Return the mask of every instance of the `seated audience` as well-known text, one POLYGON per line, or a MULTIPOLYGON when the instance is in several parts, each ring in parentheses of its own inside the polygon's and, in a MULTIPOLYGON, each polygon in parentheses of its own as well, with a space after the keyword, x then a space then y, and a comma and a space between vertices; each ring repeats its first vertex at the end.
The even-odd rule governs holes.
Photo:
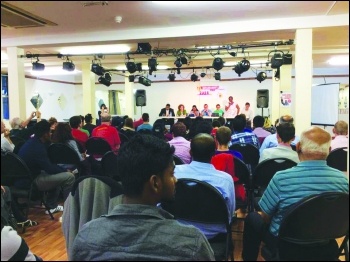
POLYGON ((83 127, 85 124, 85 117, 81 115, 80 114, 81 121, 81 125, 80 130, 87 134, 89 138, 91 134, 90 134, 88 130, 84 129, 83 127))
POLYGON ((10 137, 10 133, 9 129, 7 129, 2 119, 1 121, 1 150, 6 151, 13 152, 15 146, 11 140, 10 137))
POLYGON ((40 121, 41 119, 41 113, 38 111, 33 111, 27 119, 23 121, 18 117, 13 118, 10 122, 10 125, 12 129, 10 131, 10 136, 16 136, 24 139, 25 140, 29 139, 34 133, 34 128, 32 127, 27 127, 28 125, 34 117, 37 117, 37 121, 40 121))
POLYGON ((222 126, 217 130, 216 134, 217 148, 215 154, 226 153, 228 153, 242 160, 243 160, 243 157, 241 153, 237 151, 229 149, 229 146, 231 139, 232 132, 231 132, 230 128, 226 127, 227 126, 222 126))
POLYGON ((212 125, 212 129, 211 134, 215 139, 216 133, 218 129, 221 125, 219 121, 217 120, 213 120, 212 125))
POLYGON ((186 117, 187 115, 187 113, 183 104, 180 104, 178 107, 178 112, 177 110, 176 116, 181 117, 186 117))
POLYGON ((111 126, 111 115, 107 113, 102 113, 101 116, 101 125, 94 128, 91 137, 100 137, 106 140, 109 144, 113 152, 117 153, 120 147, 121 141, 119 135, 119 134, 116 128, 111 126))
POLYGON ((118 157, 118 171, 125 191, 122 204, 116 205, 110 213, 86 223, 76 236, 73 246, 72 260, 76 261, 101 260, 175 260, 179 261, 188 260, 214 260, 213 252, 206 238, 197 228, 177 222, 170 213, 157 207, 157 204, 163 201, 168 201, 174 198, 176 178, 174 176, 174 167, 173 158, 174 148, 164 141, 149 135, 135 135, 129 142, 122 145, 118 157))
POLYGON ((190 163, 191 161, 190 148, 190 143, 189 141, 185 139, 186 133, 186 126, 181 122, 177 122, 172 126, 171 130, 172 136, 173 134, 173 139, 169 141, 170 145, 174 146, 175 150, 174 154, 180 158, 186 164, 190 163))
POLYGON ((312 127, 301 133, 300 140, 296 146, 300 161, 298 165, 289 169, 277 172, 273 177, 258 204, 262 210, 261 214, 254 212, 249 213, 244 222, 243 245, 242 257, 244 261, 256 261, 259 251, 261 240, 273 253, 277 248, 277 242, 279 229, 282 218, 288 208, 295 203, 308 196, 325 192, 349 192, 349 184, 348 180, 341 171, 331 168, 327 166, 326 159, 329 153, 329 149, 331 141, 331 137, 328 132, 318 127, 312 127))
POLYGON ((86 133, 81 130, 82 122, 81 118, 78 114, 77 116, 73 116, 69 119, 69 123, 72 129, 72 135, 77 142, 80 143, 81 146, 84 151, 85 151, 85 144, 89 137, 86 133))
POLYGON ((331 150, 338 149, 336 148, 348 147, 348 124, 344 121, 340 120, 334 125, 333 132, 335 136, 333 140, 331 142, 331 150))
POLYGON ((91 114, 90 113, 86 115, 85 116, 85 123, 87 124, 83 125, 83 129, 87 130, 89 132, 90 136, 91 136, 93 129, 97 126, 93 124, 92 123, 93 118, 91 114))
POLYGON ((136 120, 133 122, 133 125, 134 127, 136 131, 138 127, 139 126, 143 124, 143 120, 141 115, 140 119, 136 120))
POLYGON ((34 127, 34 137, 29 139, 20 149, 18 153, 19 157, 25 162, 30 170, 32 175, 39 190, 43 191, 47 191, 46 198, 46 202, 52 213, 63 211, 63 207, 58 204, 58 199, 61 189, 63 192, 63 200, 65 200, 70 192, 75 180, 74 174, 69 170, 65 170, 57 165, 52 163, 51 162, 48 156, 47 147, 51 142, 50 129, 50 124, 44 120, 37 123, 34 127))
MULTIPOLYGON (((260 153, 261 156, 263 151, 263 150, 267 148, 276 147, 278 144, 276 132, 266 137, 263 142, 259 149, 260 153)), ((288 115, 284 115, 283 117, 282 115, 278 121, 276 119, 276 127, 278 124, 285 123, 292 123, 293 125, 294 120, 292 116, 288 115)), ((294 141, 292 141, 291 145, 297 145, 295 144, 299 141, 299 137, 297 136, 296 135, 294 141)))
POLYGON ((142 116, 143 124, 141 124, 141 125, 137 127, 137 131, 139 131, 143 129, 146 129, 152 131, 152 126, 153 125, 149 124, 149 114, 147 113, 143 113, 142 116))
POLYGON ((136 131, 135 131, 132 118, 129 118, 129 117, 125 119, 124 125, 120 130, 120 132, 126 135, 129 139, 135 135, 136 133, 136 131))
MULTIPOLYGON (((253 132, 259 139, 259 141, 263 141, 267 136, 271 135, 271 133, 267 131, 263 128, 265 121, 264 117, 258 115, 253 118, 253 132)), ((262 144, 261 142, 260 144, 262 144)))
POLYGON ((50 125, 50 131, 51 135, 52 135, 58 123, 57 119, 54 117, 50 117, 48 121, 50 125))
POLYGON ((233 121, 233 127, 234 131, 231 137, 231 144, 251 144, 259 148, 260 144, 258 138, 255 134, 250 131, 245 130, 246 124, 246 119, 244 115, 240 114, 235 117, 233 121))
POLYGON ((299 158, 297 152, 292 149, 290 145, 293 140, 294 140, 295 136, 295 128, 293 124, 289 123, 282 123, 277 126, 277 134, 276 132, 278 144, 276 147, 270 148, 265 149, 260 156, 259 163, 267 159, 276 158, 280 157, 283 158, 287 158, 297 163, 300 163, 299 158))
MULTIPOLYGON (((208 134, 198 134, 191 140, 191 150, 192 162, 189 164, 177 165, 175 169, 175 176, 177 179, 182 178, 190 178, 195 179, 209 183, 221 193, 226 201, 230 222, 235 209, 235 198, 234 183, 232 178, 228 173, 214 169, 216 168, 211 163, 211 159, 215 152, 215 142, 212 136, 208 134)), ((225 225, 194 223, 191 223, 200 229, 206 236, 209 239, 213 238, 220 233, 226 233, 225 225)), ((180 221, 184 223, 189 224, 189 221, 180 221)))

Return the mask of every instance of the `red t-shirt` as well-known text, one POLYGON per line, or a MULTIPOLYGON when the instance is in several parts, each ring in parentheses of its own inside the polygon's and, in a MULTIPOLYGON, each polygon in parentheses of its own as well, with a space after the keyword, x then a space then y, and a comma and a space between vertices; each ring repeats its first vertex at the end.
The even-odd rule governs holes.
POLYGON ((85 144, 89 137, 88 136, 86 133, 78 129, 73 129, 73 127, 71 133, 73 137, 74 137, 76 141, 80 143, 83 148, 84 151, 85 149, 85 144))
POLYGON ((117 151, 119 148, 121 143, 120 139, 119 134, 116 128, 112 126, 106 124, 102 124, 93 129, 91 137, 100 137, 106 140, 110 145, 113 151, 117 151))

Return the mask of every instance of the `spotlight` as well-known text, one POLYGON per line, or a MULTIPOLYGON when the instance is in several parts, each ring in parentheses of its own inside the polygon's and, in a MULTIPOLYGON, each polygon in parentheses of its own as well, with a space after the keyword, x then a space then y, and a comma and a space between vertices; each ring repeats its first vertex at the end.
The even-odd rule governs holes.
POLYGON ((128 76, 129 82, 134 82, 135 76, 134 75, 130 75, 128 76))
POLYGON ((104 77, 107 81, 111 81, 111 74, 107 72, 108 73, 105 73, 104 77))
POLYGON ((278 68, 283 65, 283 58, 281 54, 282 53, 275 53, 271 59, 271 68, 275 69, 278 68))
POLYGON ((150 53, 152 48, 150 44, 148 43, 138 43, 137 52, 140 53, 150 53))
POLYGON ((248 69, 249 71, 250 66, 250 62, 248 60, 244 59, 243 60, 237 63, 233 69, 238 75, 240 77, 242 73, 247 71, 248 69))
POLYGON ((182 64, 187 64, 187 61, 188 63, 186 56, 185 58, 184 56, 180 58, 182 64))
POLYGON ((180 68, 181 67, 183 63, 181 62, 181 58, 177 58, 174 63, 174 65, 178 68, 180 68))
POLYGON ((103 67, 98 64, 92 64, 91 69, 91 71, 97 75, 101 76, 103 75, 105 71, 103 67))
POLYGON ((174 73, 170 73, 168 76, 169 81, 175 81, 176 76, 175 75, 174 73))
POLYGON ((149 59, 148 60, 148 64, 149 70, 153 72, 153 71, 157 71, 157 62, 156 58, 151 58, 149 59))
POLYGON ((198 79, 198 77, 194 72, 191 76, 191 81, 196 82, 198 79))
POLYGON ((236 54, 238 53, 234 52, 229 52, 229 53, 232 57, 236 57, 236 54))
POLYGON ((138 80, 139 83, 145 86, 151 86, 151 80, 150 80, 147 78, 143 76, 140 76, 138 80))
POLYGON ((233 69, 238 75, 240 77, 243 72, 244 72, 240 65, 240 63, 238 63, 238 65, 237 63, 233 69))
POLYGON ((111 75, 108 73, 107 72, 104 76, 100 76, 98 79, 98 81, 99 83, 104 85, 108 87, 109 86, 111 85, 111 75))
POLYGON ((135 63, 130 61, 126 63, 126 67, 129 73, 133 73, 137 71, 137 67, 135 63))
POLYGON ((280 68, 277 68, 277 69, 274 76, 276 81, 279 81, 280 79, 280 68))
POLYGON ((67 62, 63 62, 63 70, 72 71, 76 70, 75 69, 75 66, 72 61, 65 61, 67 62))
POLYGON ((37 61, 32 63, 32 70, 35 71, 43 71, 45 69, 45 65, 41 63, 39 63, 39 59, 37 57, 37 61))
POLYGON ((203 71, 200 75, 202 78, 206 76, 206 73, 204 72, 203 71))
POLYGON ((137 71, 141 72, 142 70, 142 63, 136 63, 137 71))
POLYGON ((221 74, 218 72, 214 74, 214 76, 215 80, 219 80, 220 82, 221 78, 221 74))
POLYGON ((213 61, 212 65, 214 69, 218 71, 222 69, 223 67, 224 61, 220 58, 215 58, 213 61))
POLYGON ((267 77, 267 76, 266 72, 259 72, 259 73, 256 78, 260 83, 266 79, 267 77))
POLYGON ((177 68, 177 74, 181 74, 181 72, 180 68, 177 68))

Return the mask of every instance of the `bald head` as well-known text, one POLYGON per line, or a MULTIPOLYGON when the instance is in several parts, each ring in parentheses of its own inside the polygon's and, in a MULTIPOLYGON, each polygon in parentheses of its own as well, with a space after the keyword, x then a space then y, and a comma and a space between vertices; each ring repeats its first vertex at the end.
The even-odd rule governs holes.
POLYGON ((191 153, 194 161, 202 162, 206 163, 210 163, 211 159, 211 158, 215 153, 215 143, 214 138, 210 135, 205 133, 202 133, 198 134, 192 139, 191 144, 191 153))
POLYGON ((285 116, 281 116, 279 120, 279 123, 293 123, 294 121, 293 117, 290 115, 283 115, 285 116))
POLYGON ((302 132, 300 137, 300 141, 297 146, 297 151, 303 155, 305 160, 325 160, 329 153, 330 145, 331 141, 331 137, 329 133, 323 129, 318 127, 312 127, 302 132))

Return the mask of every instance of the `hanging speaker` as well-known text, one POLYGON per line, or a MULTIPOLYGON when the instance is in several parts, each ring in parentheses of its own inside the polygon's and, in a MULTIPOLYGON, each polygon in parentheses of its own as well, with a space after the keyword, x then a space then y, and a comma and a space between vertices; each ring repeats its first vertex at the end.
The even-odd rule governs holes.
POLYGON ((146 106, 146 90, 136 90, 135 96, 136 106, 146 106))
POLYGON ((260 89, 258 90, 257 91, 257 108, 268 108, 269 104, 269 90, 267 89, 260 89))

